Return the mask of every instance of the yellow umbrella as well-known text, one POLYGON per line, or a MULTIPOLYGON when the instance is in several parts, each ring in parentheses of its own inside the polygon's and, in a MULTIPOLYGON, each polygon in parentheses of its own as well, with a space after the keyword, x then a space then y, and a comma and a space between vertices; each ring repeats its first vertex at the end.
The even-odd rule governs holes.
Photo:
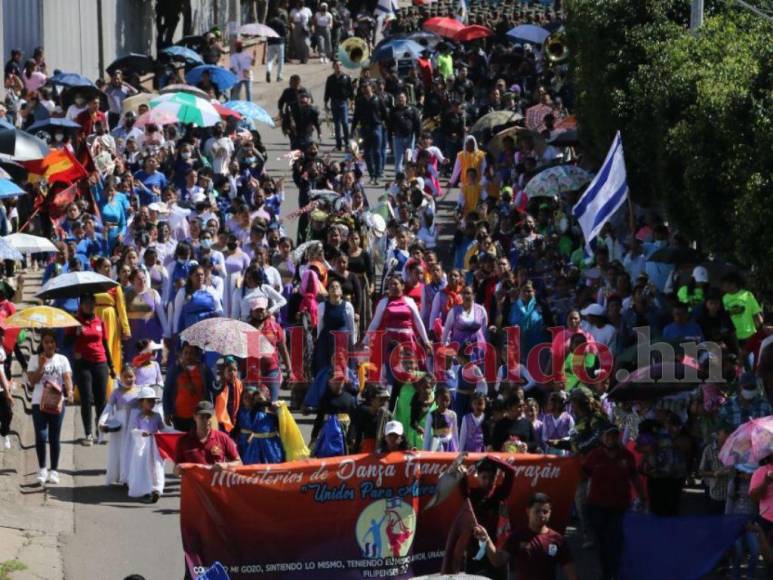
POLYGON ((78 327, 82 325, 72 316, 63 310, 48 306, 33 306, 19 311, 5 319, 4 328, 59 328, 78 327))

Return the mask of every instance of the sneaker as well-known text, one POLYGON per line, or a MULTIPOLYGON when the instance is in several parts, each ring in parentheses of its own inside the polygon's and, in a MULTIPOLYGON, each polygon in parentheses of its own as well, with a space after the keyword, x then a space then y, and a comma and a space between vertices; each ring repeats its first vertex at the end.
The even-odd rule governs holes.
POLYGON ((43 486, 46 482, 48 478, 48 471, 45 467, 39 469, 38 474, 36 479, 41 486, 43 486))
POLYGON ((94 445, 94 440, 93 435, 90 434, 81 440, 82 445, 86 447, 90 447, 94 445))
POLYGON ((159 500, 160 496, 159 492, 155 491, 153 491, 151 495, 151 503, 157 503, 159 500))
POLYGON ((271 82, 271 76, 269 72, 266 72, 266 82, 269 83, 271 82))
POLYGON ((60 482, 59 475, 57 471, 53 470, 51 470, 48 475, 47 482, 53 484, 59 484, 60 482))
POLYGON ((10 436, 5 436, 4 438, 3 445, 4 449, 8 450, 11 449, 12 445, 10 436))

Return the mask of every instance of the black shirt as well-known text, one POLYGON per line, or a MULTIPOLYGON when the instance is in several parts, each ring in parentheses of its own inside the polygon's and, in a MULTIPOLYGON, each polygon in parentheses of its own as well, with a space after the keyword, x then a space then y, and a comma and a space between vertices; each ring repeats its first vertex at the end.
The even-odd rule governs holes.
POLYGON ((362 98, 357 101, 352 124, 352 132, 358 125, 364 129, 372 129, 379 125, 383 125, 387 117, 387 111, 384 102, 378 97, 374 95, 370 99, 362 98))
POLYGON ((400 137, 408 137, 413 134, 417 137, 421 130, 421 123, 417 111, 413 107, 407 106, 402 108, 396 107, 390 111, 388 122, 389 132, 400 137))
POLYGON ((298 106, 293 108, 292 111, 296 129, 299 135, 309 135, 315 130, 320 133, 319 113, 316 107, 310 106, 298 106))
POLYGON ((267 45, 279 45, 285 42, 287 28, 284 20, 277 15, 267 21, 267 25, 275 31, 279 36, 278 38, 272 37, 267 38, 267 45))
POLYGON ((333 74, 328 77, 326 82, 324 96, 324 103, 326 104, 330 101, 346 101, 351 98, 354 93, 351 77, 343 73, 339 75, 333 74))
POLYGON ((527 419, 521 418, 514 420, 506 418, 500 420, 495 424, 492 439, 492 445, 496 451, 501 451, 504 444, 512 437, 516 437, 522 442, 527 444, 529 453, 537 450, 538 443, 536 437, 533 426, 527 419))
POLYGON ((316 418, 313 426, 312 435, 312 439, 316 438, 323 425, 325 420, 328 415, 334 415, 345 414, 353 418, 357 407, 356 400, 346 389, 337 395, 333 395, 331 391, 327 390, 321 399, 316 418))

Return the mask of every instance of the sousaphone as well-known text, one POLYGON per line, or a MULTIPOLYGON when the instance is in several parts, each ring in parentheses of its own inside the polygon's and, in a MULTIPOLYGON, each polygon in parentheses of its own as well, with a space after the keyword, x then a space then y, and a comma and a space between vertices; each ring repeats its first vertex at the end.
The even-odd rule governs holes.
POLYGON ((353 69, 357 69, 363 67, 368 66, 369 50, 367 42, 361 38, 357 37, 350 37, 340 44, 338 54, 338 58, 344 68, 353 69))

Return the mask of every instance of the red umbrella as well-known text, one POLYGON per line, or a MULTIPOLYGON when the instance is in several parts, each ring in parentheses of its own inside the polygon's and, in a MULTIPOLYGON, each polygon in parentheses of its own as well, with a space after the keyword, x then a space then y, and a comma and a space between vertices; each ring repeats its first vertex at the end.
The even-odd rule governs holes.
POLYGON ((495 35, 493 31, 487 27, 479 25, 470 25, 462 28, 453 36, 453 40, 460 42, 467 42, 482 38, 484 38, 495 35))
POLYGON ((464 28, 464 24, 452 18, 444 17, 433 17, 424 22, 423 27, 424 30, 435 33, 446 38, 452 39, 455 35, 458 32, 464 28))
POLYGON ((212 104, 215 109, 222 118, 232 117, 239 121, 243 117, 236 111, 228 108, 220 104, 213 100, 212 104))

